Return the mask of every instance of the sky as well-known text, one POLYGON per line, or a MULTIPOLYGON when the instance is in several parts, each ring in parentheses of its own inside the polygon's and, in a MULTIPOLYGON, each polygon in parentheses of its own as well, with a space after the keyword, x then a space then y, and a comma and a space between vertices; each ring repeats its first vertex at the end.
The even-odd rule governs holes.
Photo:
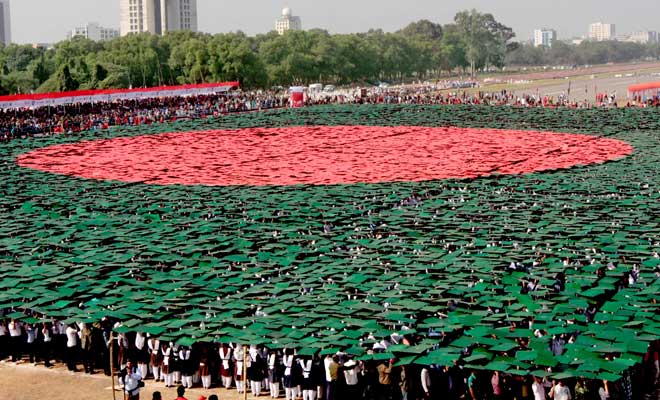
MULTIPOLYGON (((217 33, 241 30, 250 35, 267 32, 273 28, 274 21, 284 7, 292 8, 293 14, 302 17, 303 29, 322 28, 334 33, 363 32, 375 27, 388 31, 395 31, 413 21, 426 19, 443 24, 451 22, 457 11, 474 8, 481 12, 490 12, 499 21, 513 28, 517 35, 517 40, 525 41, 532 38, 534 29, 545 27, 556 29, 560 38, 585 36, 590 23, 599 21, 616 23, 618 33, 642 30, 660 30, 660 1, 656 0, 440 0, 246 0, 233 1, 212 0, 198 0, 199 31, 217 33)), ((119 28, 119 0, 11 0, 12 40, 17 43, 52 43, 65 39, 67 31, 90 22, 98 22, 103 26, 119 28)))

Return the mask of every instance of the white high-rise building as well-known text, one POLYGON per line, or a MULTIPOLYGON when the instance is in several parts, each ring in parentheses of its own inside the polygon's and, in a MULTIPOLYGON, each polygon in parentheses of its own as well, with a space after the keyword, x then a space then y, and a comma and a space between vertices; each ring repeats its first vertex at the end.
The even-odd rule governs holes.
POLYGON ((296 16, 292 16, 292 10, 289 8, 284 8, 282 11, 282 15, 276 20, 275 25, 275 29, 281 36, 285 32, 291 30, 302 30, 302 25, 301 18, 296 16))
POLYGON ((638 32, 633 32, 627 39, 627 41, 643 44, 654 43, 658 43, 658 33, 655 31, 640 31, 638 32))
POLYGON ((589 25, 589 39, 597 41, 601 41, 614 40, 616 35, 615 24, 611 24, 607 23, 598 22, 589 25))
POLYGON ((148 32, 154 34, 162 35, 169 31, 187 30, 192 31, 197 31, 198 27, 197 14, 197 0, 120 0, 120 32, 122 36, 133 33, 137 33, 148 32))
POLYGON ((552 47, 553 42, 557 40, 557 32, 553 29, 544 28, 540 29, 536 29, 534 32, 534 46, 536 47, 543 46, 548 47, 552 47))
POLYGON ((10 4, 10 0, 2 0, 0 3, 0 22, 3 26, 0 26, 0 43, 7 45, 11 43, 11 23, 10 4))
POLYGON ((102 27, 97 23, 88 23, 87 25, 75 28, 68 32, 67 39, 70 39, 74 37, 83 37, 92 40, 97 41, 101 41, 110 40, 119 37, 119 31, 116 29, 102 27))

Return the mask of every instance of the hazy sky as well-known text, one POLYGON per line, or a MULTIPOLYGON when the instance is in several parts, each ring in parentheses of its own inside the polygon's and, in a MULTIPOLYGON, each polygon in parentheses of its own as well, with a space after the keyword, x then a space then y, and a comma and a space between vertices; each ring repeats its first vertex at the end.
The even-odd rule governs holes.
MULTIPOLYGON (((660 0, 418 0, 242 0, 234 1, 212 0, 198 0, 199 26, 201 31, 213 33, 241 30, 249 34, 263 33, 272 29, 274 21, 284 6, 292 7, 294 14, 302 18, 304 28, 324 28, 333 33, 359 32, 374 28, 381 28, 387 31, 397 30, 412 21, 424 18, 444 24, 450 22, 457 11, 470 8, 493 13, 496 19, 515 29, 518 40, 530 40, 534 28, 548 27, 557 29, 561 38, 585 35, 589 23, 599 21, 616 23, 618 34, 638 30, 660 30, 660 0)), ((55 42, 64 39, 68 30, 75 26, 95 21, 105 26, 119 28, 119 0, 11 0, 12 28, 12 40, 18 43, 55 42)))

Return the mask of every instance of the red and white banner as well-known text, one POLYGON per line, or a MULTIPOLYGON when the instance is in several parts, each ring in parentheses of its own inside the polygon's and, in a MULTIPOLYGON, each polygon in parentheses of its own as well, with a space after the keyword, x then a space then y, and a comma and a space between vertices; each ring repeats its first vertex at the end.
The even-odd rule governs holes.
POLYGON ((304 92, 305 88, 303 87, 292 87, 288 90, 290 90, 291 96, 291 107, 295 108, 299 108, 304 106, 304 92))
POLYGON ((39 94, 31 94, 0 96, 0 108, 4 109, 52 106, 80 103, 109 102, 120 100, 140 99, 166 97, 200 95, 222 92, 226 92, 239 87, 239 82, 222 82, 220 83, 196 84, 173 86, 166 86, 147 88, 103 90, 90 90, 63 92, 55 92, 39 94))

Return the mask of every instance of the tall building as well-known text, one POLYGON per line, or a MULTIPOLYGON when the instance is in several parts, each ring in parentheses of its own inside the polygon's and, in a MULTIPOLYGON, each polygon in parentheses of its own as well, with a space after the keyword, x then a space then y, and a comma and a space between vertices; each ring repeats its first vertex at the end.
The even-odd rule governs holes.
POLYGON ((607 23, 598 22, 590 25, 589 28, 589 39, 597 41, 601 41, 614 40, 616 35, 615 24, 611 24, 607 23))
POLYGON ((2 24, 0 27, 0 43, 7 45, 11 43, 11 23, 10 4, 10 0, 0 0, 0 23, 2 24))
POLYGON ((557 32, 553 29, 544 28, 540 29, 536 29, 534 32, 534 46, 537 47, 541 46, 548 47, 552 47, 553 42, 557 40, 557 32))
POLYGON ((133 33, 137 33, 148 32, 154 34, 162 35, 169 31, 188 30, 193 31, 197 31, 198 27, 197 20, 197 0, 120 0, 120 32, 122 36, 133 33))
POLYGON ((302 25, 301 18, 296 16, 292 16, 292 10, 289 8, 284 8, 280 17, 276 20, 275 25, 275 29, 281 36, 285 32, 291 30, 302 30, 302 25))
POLYGON ((653 43, 658 43, 658 32, 654 31, 640 31, 638 32, 634 32, 629 36, 627 41, 644 44, 653 43))
POLYGON ((102 27, 96 23, 88 23, 87 25, 75 28, 68 32, 67 39, 70 39, 74 37, 83 37, 92 40, 97 41, 101 41, 110 40, 119 37, 119 31, 116 29, 102 27))

